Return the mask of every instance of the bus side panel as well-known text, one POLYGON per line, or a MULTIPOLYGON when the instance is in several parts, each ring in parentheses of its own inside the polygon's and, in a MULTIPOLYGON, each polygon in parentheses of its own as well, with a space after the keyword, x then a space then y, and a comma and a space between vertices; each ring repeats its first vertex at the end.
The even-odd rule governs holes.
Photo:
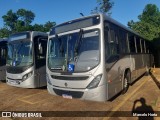
POLYGON ((6 78, 6 66, 1 66, 0 69, 0 80, 5 80, 6 78))
POLYGON ((147 62, 148 60, 147 61, 148 57, 147 59, 147 54, 142 54, 142 63, 143 65, 142 69, 142 73, 143 75, 146 71, 147 62))
POLYGON ((46 72, 45 59, 43 60, 37 60, 36 65, 35 74, 36 72, 35 77, 35 83, 37 87, 47 86, 45 85, 47 85, 46 78, 46 72), (38 64, 40 65, 37 65, 38 64))
POLYGON ((137 75, 136 66, 135 68, 136 61, 135 63, 136 59, 135 61, 135 55, 130 55, 130 59, 131 69, 130 68, 131 72, 131 79, 130 83, 131 83, 136 79, 137 75))
POLYGON ((133 54, 135 55, 131 55, 132 61, 132 70, 131 79, 131 83, 135 81, 141 74, 142 76, 142 70, 143 72, 142 68, 143 70, 142 56, 141 54, 133 54))
POLYGON ((44 66, 35 70, 36 74, 35 75, 35 86, 38 87, 46 86, 47 85, 46 80, 46 72, 45 68, 47 67, 44 66))
POLYGON ((35 69, 35 73, 34 82, 35 87, 39 87, 40 85, 40 77, 38 69, 35 69))
POLYGON ((155 62, 154 63, 154 58, 153 54, 149 54, 150 58, 149 56, 150 66, 149 65, 150 68, 154 66, 155 62))
POLYGON ((41 69, 40 67, 38 71, 39 75, 39 81, 40 83, 39 82, 40 88, 42 86, 46 86, 47 85, 46 78, 46 66, 42 66, 41 69))
MULTIPOLYGON (((108 76, 108 96, 109 100, 111 98, 120 92, 123 88, 123 76, 125 69, 130 67, 131 66, 130 57, 131 56, 127 55, 123 57, 118 60, 114 63, 113 64, 110 68, 111 69, 107 72, 108 76)), ((107 64, 105 65, 109 67, 111 65, 107 64)))
POLYGON ((123 79, 124 73, 126 69, 130 69, 131 71, 131 81, 128 81, 132 83, 133 82, 139 77, 145 73, 146 69, 146 67, 145 66, 151 62, 148 61, 150 61, 149 57, 151 57, 147 54, 136 54, 132 55, 127 55, 121 58, 114 63, 106 63, 106 68, 110 70, 107 72, 108 76, 107 75, 108 81, 108 97, 109 99, 116 95, 118 93, 123 89, 123 79), (108 67, 110 68, 107 68, 108 67))
POLYGON ((136 55, 131 55, 132 61, 131 59, 132 63, 132 69, 133 67, 132 71, 131 78, 131 83, 135 81, 138 77, 142 76, 146 71, 146 67, 150 68, 150 55, 148 54, 134 54, 136 55))
POLYGON ((146 72, 146 67, 150 68, 151 66, 150 62, 151 63, 150 59, 150 55, 148 54, 143 54, 144 58, 143 56, 144 60, 144 65, 145 69, 144 67, 144 72, 146 72))

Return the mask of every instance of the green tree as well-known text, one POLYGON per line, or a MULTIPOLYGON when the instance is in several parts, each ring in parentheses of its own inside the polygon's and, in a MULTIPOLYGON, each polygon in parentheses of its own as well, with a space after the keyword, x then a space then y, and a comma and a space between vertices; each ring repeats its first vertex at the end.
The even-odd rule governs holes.
POLYGON ((97 6, 92 10, 91 11, 92 15, 94 13, 100 13, 98 12, 103 13, 108 13, 106 14, 111 15, 111 11, 110 13, 112 6, 113 8, 114 3, 112 2, 110 1, 112 0, 97 0, 97 6))
POLYGON ((139 21, 135 22, 132 20, 128 22, 129 29, 130 28, 132 29, 141 35, 145 38, 149 40, 152 40, 156 38, 160 38, 160 12, 158 8, 155 4, 147 4, 144 9, 141 15, 138 16, 139 21))
POLYGON ((33 26, 33 30, 36 31, 46 32, 44 26, 41 24, 36 24, 34 25, 33 26))
POLYGON ((54 22, 49 21, 47 22, 43 25, 44 24, 37 24, 33 25, 33 30, 36 31, 49 32, 50 29, 56 25, 56 23, 54 22))
POLYGON ((54 22, 49 21, 44 24, 45 32, 49 31, 50 29, 56 25, 56 23, 54 22))
POLYGON ((33 30, 36 31, 48 32, 52 27, 56 25, 56 23, 54 22, 49 21, 44 24, 36 24, 32 25, 33 20, 34 22, 35 14, 31 11, 23 9, 19 9, 19 10, 16 11, 18 12, 14 12, 11 10, 8 11, 7 14, 2 16, 4 23, 5 28, 1 28, 0 30, 0 34, 3 38, 3 36, 6 37, 10 34, 18 32, 27 31, 33 30))
POLYGON ((25 26, 27 26, 31 24, 35 17, 35 14, 31 11, 23 9, 19 9, 17 12, 17 15, 20 20, 23 21, 25 26))
POLYGON ((33 26, 31 25, 24 26, 24 22, 20 20, 18 22, 17 20, 16 27, 16 32, 28 31, 32 31, 33 30, 33 26))
POLYGON ((29 27, 32 22, 33 21, 35 16, 33 12, 23 9, 19 9, 18 11, 14 13, 12 10, 9 10, 6 15, 2 16, 4 22, 6 27, 10 29, 11 33, 23 31, 21 30, 33 30, 31 29, 33 28, 29 27))
POLYGON ((4 38, 9 36, 10 32, 7 28, 1 28, 0 31, 0 38, 4 38))
POLYGON ((11 10, 9 10, 6 15, 2 16, 4 22, 6 27, 8 27, 8 29, 12 30, 10 31, 17 29, 15 27, 16 21, 17 23, 18 17, 16 13, 15 13, 11 10))

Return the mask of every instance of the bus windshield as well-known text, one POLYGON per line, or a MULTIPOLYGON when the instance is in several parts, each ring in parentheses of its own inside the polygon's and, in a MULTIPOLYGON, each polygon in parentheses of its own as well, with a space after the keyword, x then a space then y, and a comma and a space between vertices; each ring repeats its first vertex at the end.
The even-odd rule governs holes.
POLYGON ((32 43, 30 42, 26 42, 20 41, 22 42, 10 43, 8 45, 8 54, 7 61, 7 65, 12 66, 27 66, 32 64, 33 63, 32 48, 32 43))
POLYGON ((98 29, 93 29, 95 30, 91 30, 85 31, 81 30, 78 32, 62 35, 56 35, 49 40, 48 51, 48 66, 51 70, 58 71, 68 71, 68 66, 69 64, 73 64, 74 66, 74 72, 85 71, 87 71, 98 65, 99 61, 100 52, 99 47, 99 36, 100 34, 98 29))

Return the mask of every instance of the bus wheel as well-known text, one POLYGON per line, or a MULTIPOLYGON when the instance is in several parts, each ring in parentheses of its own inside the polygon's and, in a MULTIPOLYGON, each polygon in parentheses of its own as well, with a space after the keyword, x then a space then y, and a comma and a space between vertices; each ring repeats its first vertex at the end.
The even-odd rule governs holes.
POLYGON ((131 72, 127 71, 124 76, 123 85, 122 95, 123 93, 124 95, 127 91, 129 87, 130 73, 131 72))
POLYGON ((148 76, 150 74, 150 70, 146 65, 146 69, 145 76, 148 76))

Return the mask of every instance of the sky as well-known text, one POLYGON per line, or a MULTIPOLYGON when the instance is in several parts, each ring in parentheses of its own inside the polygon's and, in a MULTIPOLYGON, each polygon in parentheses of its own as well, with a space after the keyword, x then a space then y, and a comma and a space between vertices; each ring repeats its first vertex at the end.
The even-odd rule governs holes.
MULTIPOLYGON (((48 21, 52 21, 57 23, 58 24, 74 19, 81 17, 82 16, 78 13, 83 13, 85 16, 90 15, 92 8, 93 10, 95 6, 97 6, 96 0, 0 0, 0 28, 2 28, 4 23, 3 22, 2 16, 4 15, 11 9, 15 12, 19 9, 24 8, 22 9, 30 10, 35 13, 36 16, 32 24, 44 24, 48 21)), ((132 20, 137 21, 138 21, 137 17, 142 13, 144 8, 146 4, 156 4, 159 9, 160 9, 160 1, 158 0, 111 0, 115 3, 111 11, 112 12, 111 17, 121 23, 127 26, 128 21, 132 20)))

